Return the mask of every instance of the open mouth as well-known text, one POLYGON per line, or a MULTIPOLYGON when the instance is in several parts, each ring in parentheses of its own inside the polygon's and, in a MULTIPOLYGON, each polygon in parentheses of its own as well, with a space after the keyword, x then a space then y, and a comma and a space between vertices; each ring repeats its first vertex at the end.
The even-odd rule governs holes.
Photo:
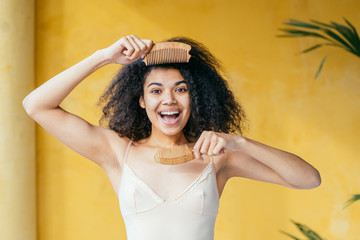
POLYGON ((159 113, 161 114, 159 114, 162 119, 166 122, 171 123, 175 122, 178 118, 181 112, 177 110, 175 111, 164 111, 159 113))

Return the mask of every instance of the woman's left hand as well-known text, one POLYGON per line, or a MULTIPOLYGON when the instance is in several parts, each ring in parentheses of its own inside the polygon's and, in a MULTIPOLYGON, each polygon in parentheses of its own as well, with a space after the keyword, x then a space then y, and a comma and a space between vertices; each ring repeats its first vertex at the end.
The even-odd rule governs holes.
POLYGON ((238 143, 242 140, 241 136, 222 133, 210 131, 204 131, 199 138, 195 144, 193 150, 194 154, 197 159, 203 160, 202 155, 212 156, 216 156, 218 155, 223 154, 225 149, 235 150, 239 150, 238 143))

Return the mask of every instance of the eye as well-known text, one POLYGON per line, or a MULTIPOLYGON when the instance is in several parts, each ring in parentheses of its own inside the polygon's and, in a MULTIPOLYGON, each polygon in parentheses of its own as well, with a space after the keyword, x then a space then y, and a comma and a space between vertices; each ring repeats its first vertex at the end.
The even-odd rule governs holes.
POLYGON ((152 88, 151 93, 156 94, 162 93, 161 92, 161 90, 157 89, 153 89, 152 88))
POLYGON ((176 89, 176 92, 187 92, 187 88, 185 87, 180 87, 176 89))

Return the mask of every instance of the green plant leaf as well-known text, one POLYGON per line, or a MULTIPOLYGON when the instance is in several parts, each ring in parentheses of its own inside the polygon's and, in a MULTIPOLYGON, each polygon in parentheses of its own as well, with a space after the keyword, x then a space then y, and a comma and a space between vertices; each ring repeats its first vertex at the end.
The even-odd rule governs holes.
POLYGON ((329 40, 329 39, 322 35, 318 33, 309 31, 294 29, 278 29, 280 30, 286 33, 287 33, 300 37, 307 37, 305 36, 318 37, 324 39, 329 40))
POLYGON ((311 19, 310 21, 316 24, 330 28, 332 28, 334 27, 330 25, 325 23, 319 22, 321 21, 313 20, 311 19))
POLYGON ((354 194, 345 204, 344 208, 345 208, 349 206, 355 202, 359 200, 360 200, 360 194, 354 194))
POLYGON ((288 236, 293 239, 296 240, 301 240, 301 239, 294 236, 288 233, 281 230, 280 231, 281 233, 288 236))
POLYGON ((315 76, 315 79, 318 79, 319 76, 324 64, 326 59, 327 59, 327 56, 325 56, 322 60, 315 76))
POLYGON ((297 20, 293 19, 289 19, 289 20, 283 23, 286 25, 287 25, 299 27, 314 29, 320 29, 320 27, 313 24, 311 24, 297 20))
MULTIPOLYGON (((352 24, 348 20, 344 18, 347 25, 340 24, 335 22, 328 24, 315 20, 310 19, 310 24, 302 21, 291 19, 283 23, 286 25, 296 27, 292 28, 278 29, 285 33, 277 36, 279 37, 314 37, 323 39, 328 42, 319 43, 309 48, 302 51, 301 53, 307 53, 311 51, 315 50, 324 45, 335 46, 343 49, 359 57, 360 57, 360 38, 356 30, 352 24)), ((319 76, 327 57, 326 55, 322 60, 315 76, 316 80, 319 76)))
POLYGON ((291 37, 295 38, 299 37, 303 37, 304 36, 296 35, 289 34, 286 34, 282 35, 275 35, 278 37, 283 38, 287 38, 291 37))
POLYGON ((309 20, 312 22, 322 26, 325 26, 326 28, 321 28, 322 31, 326 33, 332 38, 344 45, 344 49, 358 56, 359 56, 360 52, 360 41, 359 36, 356 31, 356 30, 351 23, 344 18, 345 22, 351 27, 349 28, 344 25, 335 22, 331 22, 331 24, 327 24, 314 20, 309 20), (352 46, 351 46, 347 43, 339 36, 329 29, 326 29, 329 28, 337 30, 352 46))
POLYGON ((340 43, 341 44, 345 47, 345 49, 350 51, 352 50, 351 46, 338 35, 332 31, 328 29, 324 29, 323 31, 329 36, 333 39, 340 43))
POLYGON ((348 20, 344 18, 344 20, 349 26, 352 30, 354 34, 355 35, 358 37, 359 40, 359 36, 355 28, 348 20))
POLYGON ((318 234, 307 226, 303 224, 295 222, 296 221, 292 221, 297 227, 301 232, 303 235, 309 238, 309 240, 323 240, 318 234))
POLYGON ((344 19, 344 20, 349 26, 351 28, 354 35, 354 38, 355 36, 357 42, 360 42, 360 39, 358 34, 354 26, 345 18, 344 19))
POLYGON ((324 45, 325 44, 318 44, 314 46, 313 46, 302 51, 301 53, 307 53, 316 49, 324 45))
POLYGON ((353 33, 353 31, 349 28, 343 25, 333 22, 332 23, 333 25, 338 32, 351 44, 350 48, 352 49, 352 53, 360 57, 360 41, 358 35, 353 33))

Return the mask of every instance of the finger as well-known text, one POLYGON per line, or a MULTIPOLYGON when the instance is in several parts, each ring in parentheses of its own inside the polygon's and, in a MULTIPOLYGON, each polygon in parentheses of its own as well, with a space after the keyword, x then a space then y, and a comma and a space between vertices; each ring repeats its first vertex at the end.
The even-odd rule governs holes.
POLYGON ((118 49, 118 47, 120 47, 120 51, 122 54, 124 50, 125 52, 126 48, 126 47, 124 43, 124 37, 121 38, 109 47, 109 48, 113 48, 118 49))
POLYGON ((225 147, 226 143, 225 145, 225 140, 223 138, 219 138, 218 141, 218 143, 216 147, 214 148, 213 153, 215 155, 223 154, 224 152, 225 147))
POLYGON ((207 136, 207 138, 205 138, 200 149, 200 153, 203 154, 207 154, 208 152, 208 151, 210 144, 210 140, 207 136))
POLYGON ((204 140, 205 133, 203 132, 200 136, 198 140, 196 142, 193 149, 194 154, 197 159, 202 160, 202 157, 200 151, 202 144, 204 140))
POLYGON ((203 158, 200 152, 198 151, 194 151, 193 149, 193 152, 196 160, 197 159, 201 161, 203 161, 203 158))
POLYGON ((201 155, 200 152, 201 142, 200 144, 201 139, 199 138, 194 146, 192 151, 193 151, 194 154, 196 159, 200 159, 201 155))
POLYGON ((122 40, 123 47, 124 45, 126 49, 127 50, 123 51, 123 55, 124 54, 128 57, 130 57, 134 51, 134 48, 126 37, 125 36, 122 40))
POLYGON ((134 59, 141 57, 139 56, 140 50, 140 48, 136 42, 133 38, 132 35, 127 36, 126 38, 130 43, 134 49, 134 50, 130 56, 128 57, 132 60, 136 60, 134 59))
POLYGON ((143 55, 142 56, 143 59, 146 55, 147 54, 150 52, 153 46, 153 41, 148 39, 141 39, 143 43, 147 46, 147 48, 143 55))
POLYGON ((193 148, 194 152, 199 152, 199 150, 203 140, 203 133, 202 133, 196 142, 193 148))
POLYGON ((133 39, 139 47, 140 49, 140 51, 142 55, 146 53, 145 52, 148 50, 148 46, 143 42, 144 41, 140 39, 135 35, 131 35, 133 39))
POLYGON ((211 138, 211 140, 207 155, 210 156, 214 155, 214 150, 215 148, 218 144, 218 138, 215 133, 211 138))
POLYGON ((153 41, 149 39, 141 39, 142 42, 147 46, 148 50, 149 51, 150 51, 153 45, 153 41))

